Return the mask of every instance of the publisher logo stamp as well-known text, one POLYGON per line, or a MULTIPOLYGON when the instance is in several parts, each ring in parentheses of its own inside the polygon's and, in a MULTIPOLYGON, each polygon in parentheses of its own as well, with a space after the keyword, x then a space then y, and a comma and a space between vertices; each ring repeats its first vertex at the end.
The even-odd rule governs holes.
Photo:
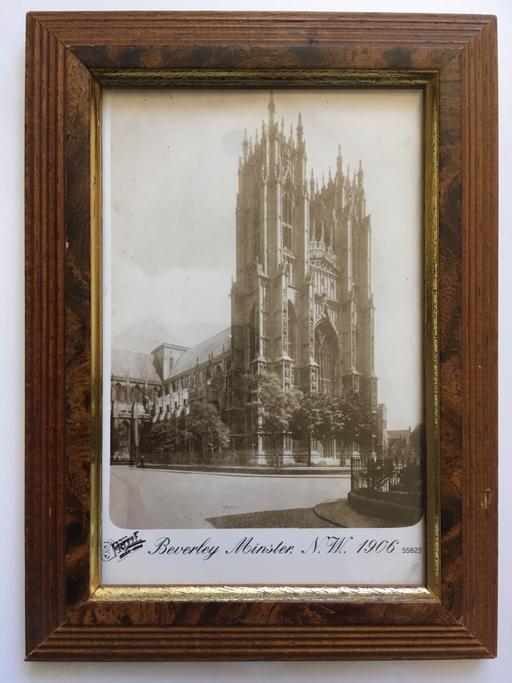
POLYGON ((132 553, 140 549, 147 541, 139 536, 140 531, 134 531, 133 534, 124 536, 116 540, 109 539, 103 543, 102 554, 102 559, 105 561, 110 561, 116 558, 119 562, 132 553))

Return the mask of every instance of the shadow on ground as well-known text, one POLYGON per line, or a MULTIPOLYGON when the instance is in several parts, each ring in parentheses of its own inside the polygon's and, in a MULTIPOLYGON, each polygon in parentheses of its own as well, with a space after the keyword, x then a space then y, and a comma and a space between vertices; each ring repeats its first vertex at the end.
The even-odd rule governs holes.
POLYGON ((207 521, 215 528, 332 528, 337 528, 338 525, 321 518, 316 514, 312 508, 295 508, 291 509, 276 510, 230 515, 209 518, 207 521))

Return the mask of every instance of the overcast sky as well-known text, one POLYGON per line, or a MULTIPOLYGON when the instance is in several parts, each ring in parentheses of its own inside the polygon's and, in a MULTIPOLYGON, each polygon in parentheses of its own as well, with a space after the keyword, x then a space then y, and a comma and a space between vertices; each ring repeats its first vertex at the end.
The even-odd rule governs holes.
MULTIPOLYGON (((148 352, 164 341, 191 346, 230 325, 230 284, 235 272, 235 207, 238 177, 238 160, 245 127, 252 136, 267 117, 268 91, 177 91, 105 90, 103 111, 104 159, 104 239, 110 282, 110 323, 112 346, 148 352)), ((308 161, 308 178, 312 168, 318 177, 335 167, 337 147, 341 143, 344 166, 356 167, 361 159, 364 168, 367 209, 372 218, 372 285, 375 302, 375 362, 379 383, 379 400, 387 404, 389 429, 415 426, 421 419, 422 252, 421 195, 422 100, 419 91, 394 90, 278 91, 274 92, 278 119, 284 117, 286 131, 296 126, 298 111, 302 114, 308 161)))

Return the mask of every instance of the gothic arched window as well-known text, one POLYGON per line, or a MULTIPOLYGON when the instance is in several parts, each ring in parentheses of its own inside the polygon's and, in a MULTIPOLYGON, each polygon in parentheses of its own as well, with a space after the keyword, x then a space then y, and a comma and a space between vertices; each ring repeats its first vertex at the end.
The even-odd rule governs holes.
POLYGON ((138 403, 141 402, 142 398, 142 391, 140 385, 135 385, 133 388, 133 400, 138 403))
POLYGON ((218 365, 215 369, 213 378, 212 383, 213 381, 213 394, 214 400, 221 400, 224 383, 224 377, 221 369, 218 365))
POLYGON ((283 235, 283 247, 293 252, 293 240, 292 217, 293 200, 292 193, 288 190, 284 190, 282 200, 282 213, 283 235))
POLYGON ((252 308, 249 320, 249 355, 251 361, 256 359, 259 355, 259 342, 258 327, 259 329, 258 320, 258 311, 255 304, 252 308))
POLYGON ((319 390, 323 393, 333 395, 337 394, 339 360, 337 338, 332 326, 329 321, 324 321, 318 325, 315 335, 315 359, 318 364, 319 370, 319 390))
POLYGON ((288 300, 288 354, 291 359, 296 360, 297 348, 297 321, 296 316, 295 309, 292 303, 288 300))
POLYGON ((261 220, 261 195, 255 187, 255 192, 253 197, 251 214, 252 216, 252 231, 250 243, 251 245, 251 258, 259 258, 260 254, 260 242, 261 220))
POLYGON ((118 400, 119 401, 123 399, 121 399, 122 393, 122 385, 118 382, 113 385, 112 392, 112 396, 114 400, 118 400))

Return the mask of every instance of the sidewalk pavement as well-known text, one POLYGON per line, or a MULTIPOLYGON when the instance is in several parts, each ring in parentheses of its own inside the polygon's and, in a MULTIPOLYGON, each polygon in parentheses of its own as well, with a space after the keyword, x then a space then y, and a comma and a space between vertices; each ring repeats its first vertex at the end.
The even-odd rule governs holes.
POLYGON ((381 528, 389 526, 389 522, 382 519, 382 518, 364 515, 351 508, 345 499, 339 499, 320 503, 313 508, 315 513, 321 518, 337 526, 347 528, 381 528))

